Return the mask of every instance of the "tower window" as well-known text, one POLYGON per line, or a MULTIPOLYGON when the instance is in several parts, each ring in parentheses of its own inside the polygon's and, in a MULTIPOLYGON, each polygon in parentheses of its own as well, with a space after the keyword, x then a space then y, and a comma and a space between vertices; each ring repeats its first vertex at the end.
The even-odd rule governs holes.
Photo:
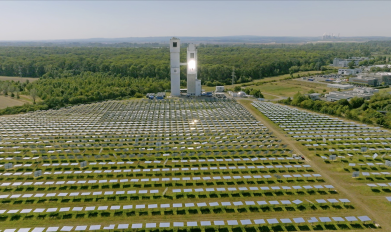
POLYGON ((190 58, 194 58, 194 53, 190 53, 190 58))
POLYGON ((177 47, 177 42, 173 42, 173 47, 177 47))

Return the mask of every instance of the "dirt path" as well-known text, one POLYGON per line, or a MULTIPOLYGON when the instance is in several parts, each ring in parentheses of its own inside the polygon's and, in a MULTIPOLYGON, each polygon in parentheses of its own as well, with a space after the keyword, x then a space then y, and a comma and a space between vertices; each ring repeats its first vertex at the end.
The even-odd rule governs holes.
POLYGON ((334 186, 338 191, 343 193, 353 204, 355 206, 365 212, 365 216, 366 215, 377 222, 376 223, 381 225, 382 229, 376 229, 376 231, 384 231, 391 232, 390 218, 388 214, 383 214, 378 212, 373 206, 369 208, 370 202, 368 205, 364 202, 370 199, 365 199, 362 195, 352 190, 346 189, 351 186, 351 183, 344 182, 335 180, 342 180, 338 176, 342 175, 341 173, 331 172, 328 167, 326 167, 324 163, 318 162, 316 159, 312 160, 309 157, 311 152, 300 144, 296 143, 293 139, 284 133, 277 125, 272 122, 254 107, 251 104, 252 101, 246 100, 242 100, 237 102, 241 104, 250 112, 254 115, 256 119, 262 122, 263 124, 286 144, 287 144, 293 149, 296 154, 303 155, 305 156, 306 160, 317 173, 321 174, 324 179, 330 184, 334 186))

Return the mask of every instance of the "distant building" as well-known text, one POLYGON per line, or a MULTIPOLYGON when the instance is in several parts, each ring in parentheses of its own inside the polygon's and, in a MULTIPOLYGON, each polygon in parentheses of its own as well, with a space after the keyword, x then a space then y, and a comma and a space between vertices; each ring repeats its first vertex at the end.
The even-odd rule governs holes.
POLYGON ((214 92, 224 92, 224 86, 216 86, 216 91, 214 92))
POLYGON ((380 90, 369 88, 364 88, 366 87, 362 88, 355 88, 351 91, 337 92, 331 92, 325 96, 327 101, 333 102, 336 101, 343 99, 349 100, 354 97, 358 97, 366 99, 368 99, 372 96, 377 92, 380 90))
POLYGON ((385 83, 383 84, 387 85, 391 85, 391 73, 383 73, 385 74, 381 74, 379 75, 380 81, 381 83, 379 84, 385 83))
POLYGON ((333 66, 336 67, 348 67, 349 63, 353 60, 356 67, 358 65, 360 61, 366 60, 370 60, 369 59, 368 57, 352 57, 348 59, 335 58, 333 61, 333 66))
POLYGON ((228 94, 233 97, 238 97, 237 93, 235 92, 229 91, 228 94))
POLYGON ((237 96, 238 94, 238 97, 246 97, 247 94, 243 91, 239 91, 241 92, 238 92, 237 96))
POLYGON ((233 97, 239 97, 243 98, 251 96, 249 95, 248 95, 244 92, 243 91, 237 92, 235 92, 229 91, 228 94, 233 97))
POLYGON ((311 93, 313 94, 308 94, 308 95, 311 99, 312 100, 320 100, 320 94, 318 93, 311 93))
POLYGON ((379 84, 377 79, 372 77, 367 77, 359 76, 357 77, 353 77, 349 78, 349 83, 361 85, 376 86, 380 85, 379 84))
POLYGON ((343 75, 354 75, 358 74, 362 72, 362 70, 358 68, 354 69, 340 69, 338 70, 338 74, 343 75))
POLYGON ((365 74, 365 77, 372 78, 374 78, 378 80, 378 85, 381 85, 383 83, 386 85, 391 85, 391 72, 377 72, 379 73, 369 74, 365 74))
POLYGON ((380 73, 368 74, 363 74, 356 77, 349 78, 349 82, 353 84, 365 84, 371 86, 378 86, 383 84, 386 85, 391 85, 391 73, 389 72, 378 72, 380 73))
POLYGON ((355 87, 352 85, 336 84, 328 84, 327 87, 332 88, 344 90, 351 89, 355 87))
POLYGON ((322 37, 323 40, 339 40, 340 36, 339 38, 339 33, 338 35, 338 36, 337 36, 333 34, 328 34, 324 33, 322 37))

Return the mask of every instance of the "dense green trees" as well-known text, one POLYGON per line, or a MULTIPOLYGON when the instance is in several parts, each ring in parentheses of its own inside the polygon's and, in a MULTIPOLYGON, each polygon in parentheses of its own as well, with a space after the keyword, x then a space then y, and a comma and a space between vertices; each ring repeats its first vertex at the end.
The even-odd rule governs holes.
MULTIPOLYGON (((33 105, 28 105, 1 110, 0 114, 24 112, 32 110, 62 107, 69 104, 74 104, 128 97, 140 97, 149 92, 165 91, 170 89, 169 47, 165 45, 161 47, 76 47, 0 47, 0 76, 40 77, 38 81, 31 83, 0 82, 0 92, 18 97, 19 93, 43 100, 33 105)), ((350 56, 365 56, 374 51, 380 54, 390 54, 390 48, 391 42, 370 42, 361 44, 353 43, 286 45, 282 44, 270 45, 205 45, 199 46, 198 59, 198 77, 208 86, 231 84, 233 78, 235 83, 242 83, 243 88, 250 81, 283 74, 292 74, 299 71, 320 70, 327 70, 326 65, 330 64, 335 57, 346 58, 350 56)), ((262 93, 257 90, 245 88, 246 93, 262 98, 262 93)), ((181 66, 181 86, 185 86, 186 67, 181 66)), ((332 110, 313 104, 320 110, 335 113, 332 110)), ((182 49, 181 60, 186 61, 186 49, 182 49)), ((376 62, 383 62, 385 57, 377 57, 376 62)), ((312 107, 312 103, 305 101, 306 107, 312 107)), ((345 102, 341 107, 348 107, 345 102)), ((303 101, 296 98, 292 101, 303 101)), ((264 83, 260 80, 256 85, 264 83)), ((342 108, 337 112, 343 112, 342 108)))
MULTIPOLYGON (((84 72, 100 72, 136 78, 149 78, 166 79, 170 76, 169 63, 169 47, 153 48, 142 47, 138 48, 132 48, 66 47, 0 47, 0 76, 12 76, 53 78, 65 73, 73 75, 78 75, 84 72)), ((298 71, 321 70, 322 66, 330 64, 335 57, 361 56, 360 47, 356 44, 307 44, 305 45, 280 45, 226 46, 200 46, 198 51, 198 71, 199 77, 204 83, 209 85, 230 84, 232 80, 232 70, 235 69, 235 83, 244 83, 256 79, 283 74, 293 73, 298 71)), ((186 50, 182 48, 181 60, 186 61, 186 50)), ((181 77, 186 78, 186 68, 181 67, 181 77)))
POLYGON ((59 74, 59 78, 43 78, 32 83, 24 84, 17 82, 3 82, 23 89, 24 94, 29 95, 33 98, 38 96, 43 100, 34 105, 27 104, 19 107, 11 107, 6 109, 0 110, 0 114, 7 114, 25 112, 33 110, 55 108, 59 108, 67 105, 83 103, 128 97, 142 97, 149 92, 163 92, 170 88, 170 83, 166 80, 161 80, 154 78, 139 78, 123 77, 119 75, 113 75, 106 73, 100 73, 84 72, 78 75, 73 75, 59 74))
POLYGON ((139 93, 143 95, 149 92, 163 92, 171 87, 168 81, 149 77, 141 78, 123 77, 119 75, 114 75, 100 72, 96 73, 88 72, 84 72, 78 75, 63 75, 59 78, 51 78, 41 79, 31 84, 33 88, 37 89, 39 96, 51 107, 59 105, 74 104, 126 97, 132 97, 139 93))
POLYGON ((296 106, 307 109, 319 112, 336 116, 345 117, 345 118, 360 121, 364 123, 378 125, 383 126, 387 128, 391 128, 391 95, 388 93, 378 93, 371 97, 371 99, 366 101, 362 98, 355 97, 349 100, 343 99, 336 102, 329 102, 317 100, 312 100, 307 96, 300 93, 296 93, 292 99, 281 100, 280 103, 296 106))
POLYGON ((252 95, 256 98, 262 98, 264 97, 260 90, 258 89, 249 88, 245 88, 243 91, 248 95, 252 95))

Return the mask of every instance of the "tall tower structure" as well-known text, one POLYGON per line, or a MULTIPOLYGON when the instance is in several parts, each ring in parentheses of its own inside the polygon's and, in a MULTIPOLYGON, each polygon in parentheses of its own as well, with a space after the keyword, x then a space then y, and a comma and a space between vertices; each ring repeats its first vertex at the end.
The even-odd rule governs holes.
POLYGON ((180 39, 173 37, 170 41, 170 64, 171 70, 170 68, 171 74, 171 96, 180 96, 180 39))
POLYGON ((193 96, 196 95, 196 83, 195 83, 197 79, 197 50, 195 45, 190 43, 187 49, 187 92, 188 94, 193 96))

